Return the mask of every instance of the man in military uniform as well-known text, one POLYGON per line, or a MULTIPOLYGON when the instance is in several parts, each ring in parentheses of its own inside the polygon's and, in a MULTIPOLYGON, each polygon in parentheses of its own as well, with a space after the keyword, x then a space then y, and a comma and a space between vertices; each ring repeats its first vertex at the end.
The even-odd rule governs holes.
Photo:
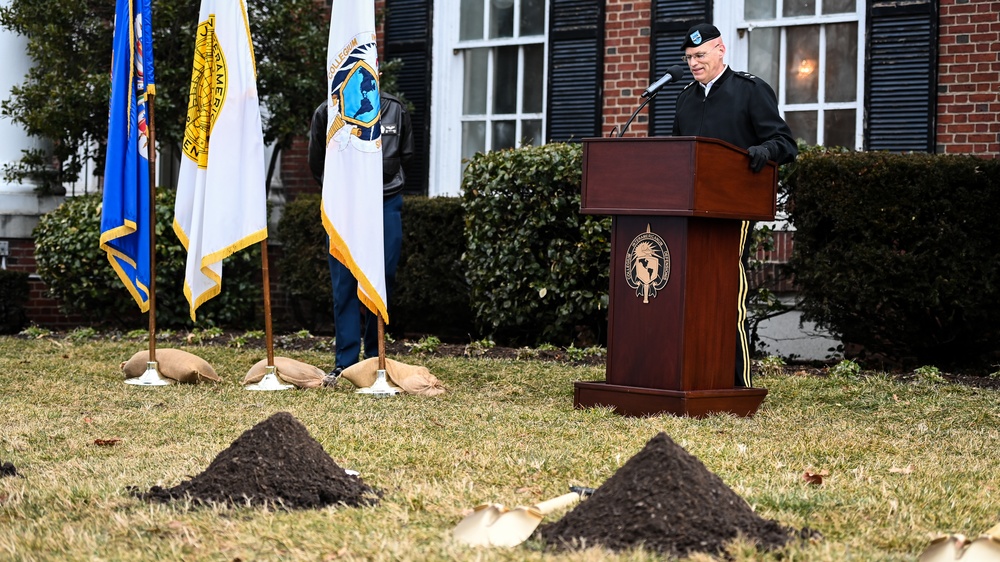
MULTIPOLYGON (((751 74, 732 70, 724 61, 726 50, 719 30, 711 24, 703 23, 689 29, 682 45, 683 57, 695 79, 678 95, 673 131, 674 136, 698 136, 719 139, 747 150, 749 154, 749 167, 755 172, 761 171, 769 160, 782 164, 792 162, 797 155, 797 145, 789 127, 779 113, 773 89, 761 79, 751 74)), ((748 265, 753 224, 743 220, 740 243, 742 248, 739 288, 736 371, 735 378, 736 386, 750 387, 750 349, 746 318, 749 293, 746 272, 748 265)))

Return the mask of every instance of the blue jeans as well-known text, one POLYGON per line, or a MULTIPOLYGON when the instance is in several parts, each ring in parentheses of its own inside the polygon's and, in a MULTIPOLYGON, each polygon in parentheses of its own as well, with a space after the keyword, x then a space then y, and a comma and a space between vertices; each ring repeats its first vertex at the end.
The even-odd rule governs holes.
MULTIPOLYGON (((349 270, 333 257, 328 255, 333 295, 333 310, 336 336, 335 367, 346 368, 358 362, 360 358, 362 333, 364 337, 365 358, 378 356, 378 339, 377 318, 362 306, 357 295, 357 281, 349 270)), ((401 212, 403 197, 401 193, 384 200, 383 209, 384 246, 387 307, 392 296, 395 283, 395 276, 401 252, 402 236, 401 212)))

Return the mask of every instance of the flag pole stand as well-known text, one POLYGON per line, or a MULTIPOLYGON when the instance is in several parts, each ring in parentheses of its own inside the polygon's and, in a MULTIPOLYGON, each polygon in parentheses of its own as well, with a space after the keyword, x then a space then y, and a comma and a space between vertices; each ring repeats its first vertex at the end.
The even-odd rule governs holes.
POLYGON ((265 331, 265 336, 267 351, 267 364, 264 377, 257 383, 245 386, 246 390, 271 391, 292 389, 294 385, 283 383, 277 376, 277 370, 274 364, 274 356, 271 311, 268 258, 267 249, 267 239, 265 238, 261 243, 262 269, 264 301, 265 331))
POLYGON ((282 383, 276 374, 276 366, 272 365, 268 365, 265 369, 266 371, 264 377, 257 383, 250 384, 245 387, 247 390, 262 391, 287 390, 295 387, 293 385, 282 383))
POLYGON ((386 373, 384 334, 384 321, 381 314, 376 314, 378 321, 379 361, 376 379, 372 386, 364 388, 360 388, 355 391, 358 394, 364 394, 376 397, 381 397, 394 396, 399 394, 400 390, 388 384, 386 373))
POLYGON ((155 230, 156 220, 155 205, 156 199, 155 176, 156 155, 154 117, 154 92, 147 92, 148 118, 147 122, 149 143, 148 148, 149 172, 150 222, 150 270, 149 299, 149 351, 146 371, 140 377, 124 379, 126 384, 138 386, 164 386, 169 385, 171 381, 160 374, 155 354, 155 336, 156 328, 155 319, 156 313, 155 304, 156 250, 156 237, 155 230))

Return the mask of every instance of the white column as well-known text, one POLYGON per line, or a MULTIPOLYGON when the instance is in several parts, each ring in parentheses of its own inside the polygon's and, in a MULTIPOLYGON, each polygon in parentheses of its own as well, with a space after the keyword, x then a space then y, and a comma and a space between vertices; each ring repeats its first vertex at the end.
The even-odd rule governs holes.
MULTIPOLYGON (((22 184, 9 182, 4 178, 4 174, 0 170, 0 239, 23 238, 31 238, 31 233, 40 215, 53 209, 62 201, 61 197, 39 197, 34 191, 35 185, 27 182, 22 184)), ((0 99, 9 99, 11 87, 23 83, 32 62, 26 51, 27 39, 7 29, 0 27, 0 53, 4 53, 4 62, 0 67, 0 99)), ((22 155, 22 150, 36 147, 39 143, 27 135, 22 128, 7 118, 0 117, 0 167, 19 161, 22 155)), ((1 4, 8 4, 7 0, 0 0, 1 4)))

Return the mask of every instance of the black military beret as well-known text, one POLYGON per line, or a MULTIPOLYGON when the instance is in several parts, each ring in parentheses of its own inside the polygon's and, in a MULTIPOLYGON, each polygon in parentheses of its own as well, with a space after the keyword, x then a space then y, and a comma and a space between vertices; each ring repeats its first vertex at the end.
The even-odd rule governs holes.
POLYGON ((690 28, 685 35, 685 40, 681 47, 682 51, 691 48, 699 46, 710 40, 720 37, 721 33, 715 26, 707 23, 701 23, 690 28))

